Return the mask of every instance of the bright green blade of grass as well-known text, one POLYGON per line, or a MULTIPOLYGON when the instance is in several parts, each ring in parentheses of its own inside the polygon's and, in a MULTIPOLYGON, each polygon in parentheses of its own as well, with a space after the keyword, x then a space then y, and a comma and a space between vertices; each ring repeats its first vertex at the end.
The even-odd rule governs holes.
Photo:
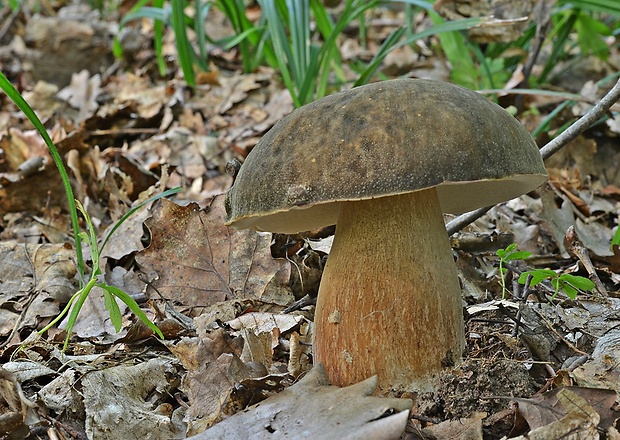
MULTIPOLYGON (((459 32, 446 32, 436 35, 441 44, 441 48, 451 65, 451 77, 452 81, 458 84, 474 90, 479 88, 478 71, 472 57, 464 38, 459 32)), ((435 26, 445 23, 444 19, 434 12, 428 13, 435 26)))
POLYGON ((159 328, 149 320, 147 316, 132 297, 125 292, 120 289, 116 287, 107 285, 102 283, 103 284, 97 284, 97 286, 109 292, 123 301, 136 316, 139 319, 151 329, 155 333, 162 339, 164 339, 164 336, 159 328))
POLYGON ((188 85, 192 86, 196 85, 193 61, 194 58, 192 49, 186 33, 185 13, 184 12, 185 0, 171 0, 172 12, 171 16, 179 62, 185 79, 188 85))
POLYGON ((294 82, 293 74, 294 68, 291 64, 293 61, 288 39, 280 16, 277 10, 276 5, 274 0, 257 0, 266 19, 267 24, 277 63, 277 67, 279 70, 286 87, 290 91, 295 107, 300 107, 302 104, 299 98, 299 91, 294 82))
POLYGON ((196 15, 194 18, 194 28, 197 38, 197 43, 200 55, 199 56, 202 70, 207 70, 208 63, 207 40, 205 25, 206 19, 212 3, 204 3, 200 0, 195 0, 195 7, 196 15))
POLYGON ((614 15, 620 15, 620 2, 617 0, 561 0, 557 3, 560 5, 569 5, 576 9, 580 9, 606 13, 614 15))
POLYGON ((291 40, 291 45, 292 65, 295 81, 298 85, 304 83, 306 76, 310 76, 312 72, 308 72, 308 67, 310 63, 310 31, 309 0, 286 0, 289 20, 289 28, 291 40))
POLYGON ((560 19, 553 29, 549 36, 550 37, 555 35, 553 47, 543 71, 537 80, 539 84, 545 83, 549 74, 555 66, 559 63, 560 59, 566 55, 566 45, 569 39, 569 36, 578 16, 578 11, 568 11, 559 16, 560 19))

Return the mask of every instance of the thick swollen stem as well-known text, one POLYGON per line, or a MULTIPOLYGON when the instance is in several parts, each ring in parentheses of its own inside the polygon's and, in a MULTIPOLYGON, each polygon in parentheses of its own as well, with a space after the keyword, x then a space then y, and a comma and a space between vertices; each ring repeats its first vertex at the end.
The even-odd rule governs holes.
POLYGON ((427 390, 433 387, 433 378, 446 366, 452 365, 460 359, 464 345, 464 335, 460 286, 435 188, 406 194, 361 201, 343 203, 336 229, 336 235, 321 281, 316 311, 314 350, 316 361, 324 364, 330 380, 336 385, 346 386, 377 374, 380 389, 427 390))

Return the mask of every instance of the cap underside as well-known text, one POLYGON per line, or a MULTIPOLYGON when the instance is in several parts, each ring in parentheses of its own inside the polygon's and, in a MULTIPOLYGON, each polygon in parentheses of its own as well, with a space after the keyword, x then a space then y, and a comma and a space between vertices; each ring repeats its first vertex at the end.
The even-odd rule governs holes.
MULTIPOLYGON (((443 213, 459 214, 470 210, 472 205, 489 206, 512 199, 528 192, 543 184, 547 179, 547 175, 535 174, 531 175, 521 175, 499 180, 493 180, 462 182, 445 182, 435 186, 443 213)), ((296 233, 302 231, 307 231, 324 226, 336 224, 340 210, 341 202, 354 200, 348 199, 292 208, 286 211, 270 213, 258 213, 252 216, 238 218, 230 224, 237 229, 251 228, 256 230, 283 233, 296 233)), ((389 197, 397 194, 388 194, 380 197, 389 197)))

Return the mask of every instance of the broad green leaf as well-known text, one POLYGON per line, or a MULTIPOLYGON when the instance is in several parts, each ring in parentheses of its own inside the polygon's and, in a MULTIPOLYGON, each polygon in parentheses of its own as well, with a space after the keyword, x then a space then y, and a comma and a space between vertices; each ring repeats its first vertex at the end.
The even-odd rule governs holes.
POLYGON ((583 13, 580 13, 575 23, 575 28, 578 34, 578 41, 582 56, 586 56, 592 54, 604 60, 609 56, 609 47, 602 37, 610 35, 611 33, 608 27, 604 24, 583 13))
POLYGON ((560 288, 570 299, 575 299, 578 295, 578 291, 571 286, 570 284, 566 283, 561 283, 560 288))
POLYGON ((588 291, 593 291, 596 287, 595 283, 589 279, 581 276, 577 276, 569 274, 563 274, 559 277, 561 281, 570 283, 573 286, 581 290, 588 291))
POLYGON ((549 278, 557 278, 557 274, 555 271, 546 269, 535 269, 537 270, 532 270, 524 272, 519 276, 518 281, 521 284, 525 284, 525 283, 529 274, 532 277, 530 281, 530 285, 534 286, 545 280, 549 278))
POLYGON ((497 256, 498 256, 503 259, 505 256, 511 253, 516 250, 517 246, 516 242, 509 245, 504 249, 498 249, 496 252, 497 256))

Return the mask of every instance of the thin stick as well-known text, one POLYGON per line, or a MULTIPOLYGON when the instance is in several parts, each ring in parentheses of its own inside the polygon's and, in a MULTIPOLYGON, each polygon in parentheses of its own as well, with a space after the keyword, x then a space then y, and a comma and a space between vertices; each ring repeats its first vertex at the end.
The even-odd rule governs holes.
MULTIPOLYGON (((557 137, 540 149, 540 154, 544 160, 550 157, 569 143, 575 139, 608 111, 614 103, 620 99, 620 79, 615 86, 591 109, 583 116, 571 126, 557 137)), ((473 222, 490 210, 493 206, 478 209, 461 215, 446 224, 446 228, 449 235, 452 235, 473 222)))

